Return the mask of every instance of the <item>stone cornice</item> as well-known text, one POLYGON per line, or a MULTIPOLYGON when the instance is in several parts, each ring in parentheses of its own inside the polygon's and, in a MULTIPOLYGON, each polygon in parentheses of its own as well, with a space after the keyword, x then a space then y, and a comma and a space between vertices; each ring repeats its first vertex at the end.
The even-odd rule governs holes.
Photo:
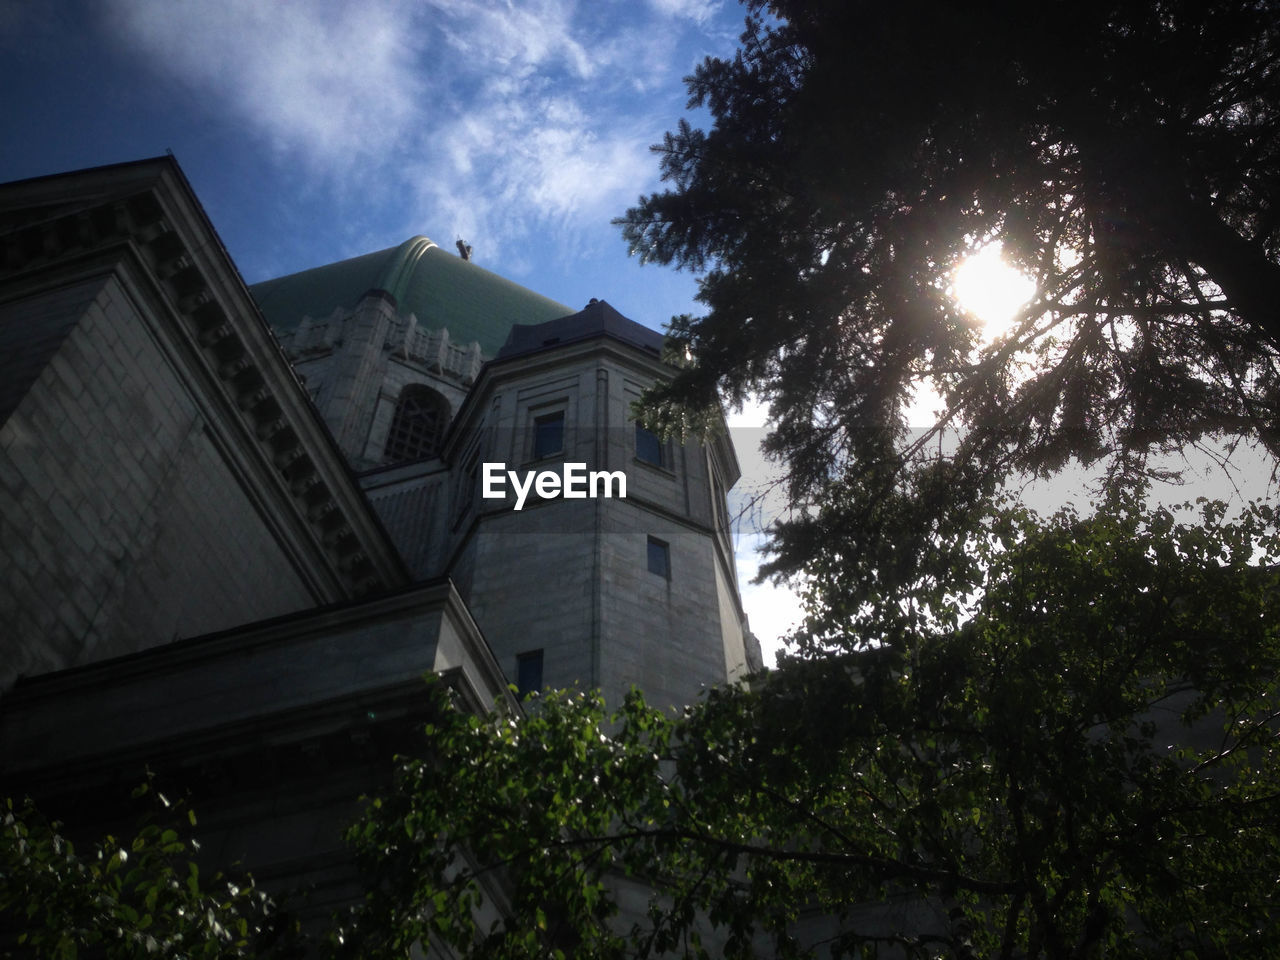
POLYGON ((451 582, 441 579, 371 600, 302 613, 91 664, 19 683, 0 707, 0 776, 24 776, 23 770, 92 762, 107 767, 123 758, 225 749, 239 739, 297 740, 339 726, 361 726, 368 714, 398 714, 424 700, 423 674, 438 672, 456 693, 460 707, 480 713, 501 702, 514 711, 520 711, 492 654, 451 582))
POLYGON ((399 586, 409 579, 400 558, 363 495, 177 165, 171 158, 158 159, 7 185, 0 189, 0 298, 13 299, 40 288, 52 276, 80 264, 101 263, 105 254, 128 256, 166 309, 159 312, 167 334, 188 358, 204 368, 220 394, 228 420, 238 423, 247 442, 293 511, 312 544, 311 552, 324 559, 339 596, 358 597, 399 586))

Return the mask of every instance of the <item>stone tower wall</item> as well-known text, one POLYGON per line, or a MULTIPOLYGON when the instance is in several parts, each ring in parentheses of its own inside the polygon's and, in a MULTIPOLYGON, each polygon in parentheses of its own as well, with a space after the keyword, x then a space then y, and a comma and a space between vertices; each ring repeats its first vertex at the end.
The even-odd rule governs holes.
POLYGON ((431 553, 454 578, 501 665, 514 680, 519 654, 542 651, 544 687, 600 687, 615 705, 633 683, 658 704, 677 705, 692 701, 704 686, 723 682, 759 664, 758 647, 746 631, 737 597, 731 545, 713 500, 729 482, 712 483, 713 460, 699 444, 667 444, 662 467, 639 459, 631 404, 660 369, 625 345, 604 339, 501 362, 483 379, 451 441, 453 499, 438 546, 431 553), (587 470, 622 470, 628 481, 627 499, 541 499, 532 493, 521 511, 514 510, 515 496, 489 501, 480 496, 476 466, 485 462, 498 462, 515 471, 560 470, 564 462, 584 463, 587 470), (534 421, 556 411, 565 414, 563 452, 543 460, 532 459, 534 421), (651 572, 647 557, 651 537, 667 546, 670 568, 666 575, 651 572))
POLYGON ((282 344, 348 461, 359 471, 388 464, 384 449, 402 390, 414 384, 429 387, 446 401, 452 414, 458 412, 482 364, 478 345, 453 343, 447 330, 421 330, 415 316, 398 314, 394 305, 380 293, 372 290, 353 310, 337 309, 324 319, 305 317, 282 344))

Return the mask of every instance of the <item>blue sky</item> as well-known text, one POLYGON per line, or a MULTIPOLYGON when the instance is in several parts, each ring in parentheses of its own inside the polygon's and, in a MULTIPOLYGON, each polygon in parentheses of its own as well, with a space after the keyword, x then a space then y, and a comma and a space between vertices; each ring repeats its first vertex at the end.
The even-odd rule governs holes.
MULTIPOLYGON (((648 149, 687 112, 683 79, 705 56, 732 54, 745 12, 731 0, 358 0, 51 0, 0 0, 0 182, 174 152, 247 282, 254 282, 394 245, 420 233, 450 250, 460 237, 472 245, 475 262, 575 308, 598 296, 637 321, 659 329, 672 314, 695 311, 693 277, 631 259, 612 219, 657 185, 658 159, 648 149)), ((766 648, 791 621, 795 605, 785 593, 743 585, 748 612, 766 648)), ((753 538, 743 538, 738 552, 744 581, 754 573, 753 538)), ((740 449, 758 434, 736 436, 740 449)))
MULTIPOLYGON (((211 0, 0 0, 0 182, 174 152, 248 283, 394 245, 417 233, 450 250, 458 237, 472 244, 476 262, 575 308, 598 296, 632 318, 658 329, 673 314, 696 310, 693 277, 630 259, 612 219, 657 185, 657 158, 648 150, 686 111, 682 78, 706 56, 733 53, 744 12, 734 0, 211 0)), ((1202 462, 1167 499, 1272 494, 1269 460, 1255 458, 1227 473, 1202 462)), ((791 623, 797 607, 788 593, 745 584, 756 568, 752 550, 759 537, 739 539, 739 566, 751 624, 768 649, 791 623)), ((1030 491, 1043 510, 1088 494, 1087 477, 1071 471, 1030 491)), ((748 471, 741 488, 760 489, 763 466, 751 450, 759 431, 735 429, 735 441, 748 471)))
POLYGON ((521 3, 396 0, 269 2, 262 0, 104 0, 45 4, 0 0, 0 36, 4 97, 0 178, 7 180, 174 151, 246 279, 251 282, 392 245, 421 232, 450 250, 459 236, 472 244, 477 262, 575 307, 602 296, 624 313, 657 327, 671 314, 691 309, 692 278, 669 270, 638 267, 609 221, 657 183, 657 160, 648 150, 685 110, 682 79, 703 56, 732 52, 741 24, 741 8, 714 0, 527 0, 521 3))

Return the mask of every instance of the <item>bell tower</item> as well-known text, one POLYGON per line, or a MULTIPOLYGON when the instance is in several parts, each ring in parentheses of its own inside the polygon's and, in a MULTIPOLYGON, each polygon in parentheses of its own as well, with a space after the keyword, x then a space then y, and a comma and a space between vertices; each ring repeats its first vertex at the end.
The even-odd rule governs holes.
POLYGON ((417 496, 435 511, 436 523, 418 526, 414 534, 432 542, 422 558, 422 573, 446 573, 457 585, 506 674, 521 687, 600 687, 613 705, 635 684, 656 704, 676 706, 693 701, 703 687, 733 679, 760 666, 760 652, 739 603, 724 493, 739 477, 732 445, 723 436, 710 444, 664 442, 632 419, 632 406, 651 383, 669 372, 660 359, 662 336, 624 317, 604 301, 593 301, 584 311, 544 323, 514 326, 505 344, 485 367, 453 424, 442 455, 449 467, 409 476, 392 468, 365 482, 377 510, 417 496), (521 501, 510 482, 500 486, 501 496, 485 497, 484 466, 523 478, 528 495, 521 501), (599 482, 569 489, 563 479, 573 471, 599 482), (561 479, 535 484, 535 477, 548 474, 561 479))

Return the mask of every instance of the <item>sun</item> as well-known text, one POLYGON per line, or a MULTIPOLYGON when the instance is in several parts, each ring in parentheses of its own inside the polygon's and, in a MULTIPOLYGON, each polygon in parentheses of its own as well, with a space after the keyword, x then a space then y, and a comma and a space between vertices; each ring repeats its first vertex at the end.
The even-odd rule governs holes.
POLYGON ((1018 311, 1031 297, 1035 289, 1034 281, 1011 266, 1004 259, 1001 244, 997 242, 986 245, 966 258, 953 274, 952 294, 957 302, 983 325, 983 340, 990 342, 1006 332, 1018 311))

